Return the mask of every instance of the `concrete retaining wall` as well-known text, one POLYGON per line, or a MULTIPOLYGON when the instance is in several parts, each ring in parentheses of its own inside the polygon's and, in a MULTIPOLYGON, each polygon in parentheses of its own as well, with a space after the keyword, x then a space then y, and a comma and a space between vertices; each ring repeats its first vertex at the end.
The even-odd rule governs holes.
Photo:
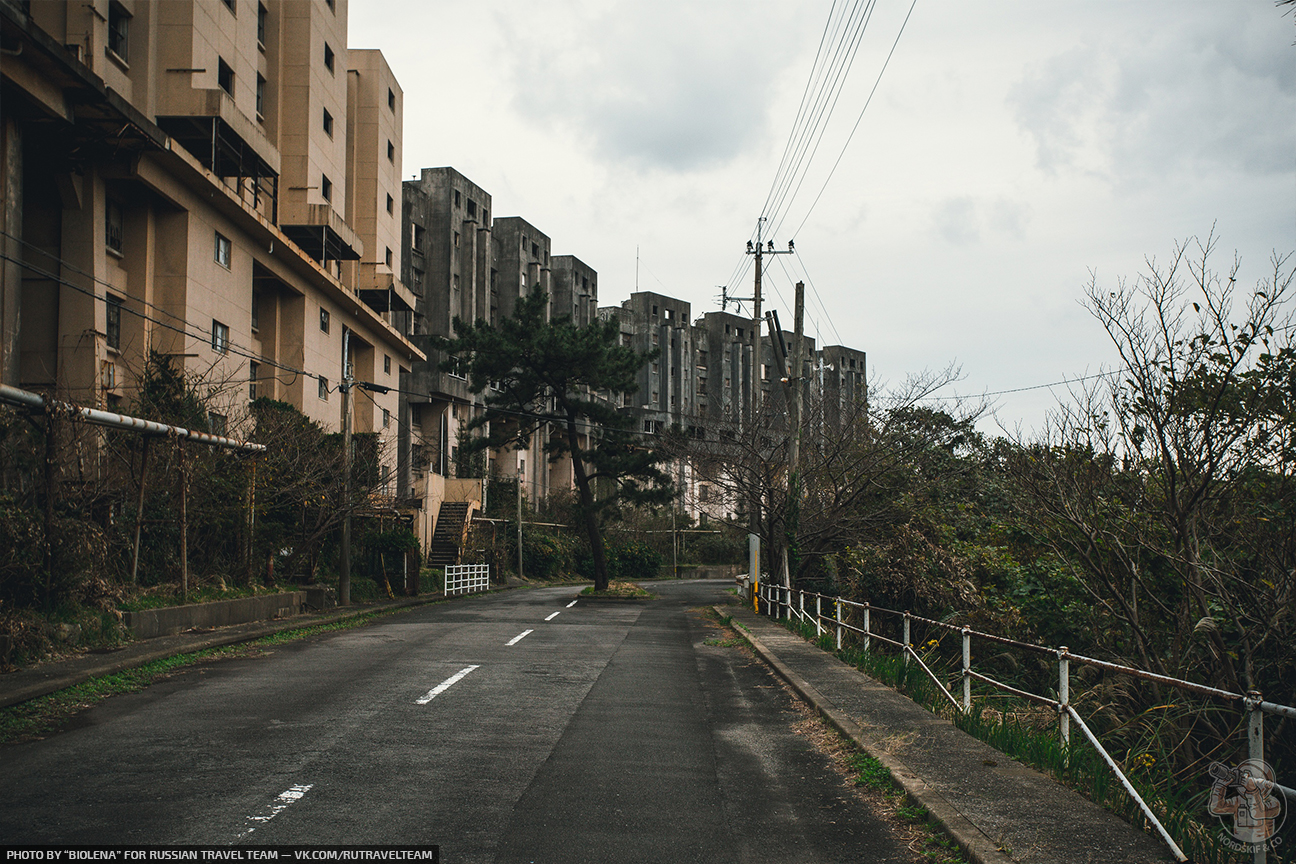
POLYGON ((146 639, 183 632, 195 628, 210 628, 299 615, 307 603, 307 591, 297 591, 278 594, 243 598, 232 600, 123 613, 124 623, 136 639, 146 639))
MULTIPOLYGON (((742 569, 744 565, 734 564, 730 565, 680 565, 679 570, 679 577, 685 579, 734 579, 742 569)), ((668 564, 663 566, 660 575, 664 577, 672 576, 672 567, 668 564)))

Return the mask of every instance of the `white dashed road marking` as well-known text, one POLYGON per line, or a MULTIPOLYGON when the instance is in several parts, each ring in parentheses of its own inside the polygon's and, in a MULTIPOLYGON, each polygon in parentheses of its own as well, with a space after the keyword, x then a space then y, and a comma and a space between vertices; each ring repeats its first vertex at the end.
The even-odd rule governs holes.
POLYGON ((566 608, 570 608, 577 604, 577 600, 573 600, 569 604, 568 603, 566 608))
POLYGON ((523 631, 523 632, 506 643, 507 646, 513 646, 534 631, 530 629, 523 631))
POLYGON ((250 827, 238 836, 241 839, 252 833, 274 818, 287 807, 299 800, 312 788, 313 784, 295 785, 283 792, 268 805, 266 814, 246 817, 250 827))
POLYGON ((477 668, 479 668, 479 665, 471 665, 461 670, 433 688, 423 696, 416 700, 416 704, 424 705, 449 688, 477 668))
POLYGON ((551 614, 544 619, 545 621, 549 621, 556 617, 556 616, 560 614, 561 609, 560 611, 556 611, 551 614))

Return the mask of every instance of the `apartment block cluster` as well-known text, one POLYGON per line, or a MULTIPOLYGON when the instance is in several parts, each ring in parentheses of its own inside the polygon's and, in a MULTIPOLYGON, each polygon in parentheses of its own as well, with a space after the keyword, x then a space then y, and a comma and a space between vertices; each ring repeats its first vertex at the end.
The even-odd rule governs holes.
MULTIPOLYGON (((347 46, 347 0, 0 0, 0 382, 92 407, 125 411, 151 351, 207 382, 216 394, 209 425, 218 434, 258 396, 288 402, 330 431, 342 428, 344 379, 370 384, 351 401, 353 430, 378 436, 385 505, 407 515, 424 543, 431 542, 443 502, 480 507, 485 489, 477 466, 466 468, 457 449, 461 432, 484 408, 464 377, 442 370, 432 337, 452 335, 453 318, 498 322, 537 284, 549 293, 552 316, 568 315, 581 324, 616 313, 625 344, 662 350, 623 405, 646 434, 677 424, 703 438, 743 415, 754 344, 773 369, 772 347, 741 316, 711 311, 693 322, 688 302, 640 291, 619 307, 598 308, 598 273, 574 255, 552 255, 550 237, 520 216, 495 217, 491 194, 451 168, 428 168, 412 181, 401 176, 404 93, 380 51, 347 46)), ((530 450, 486 453, 485 475, 517 476, 533 501, 571 485, 570 465, 549 462, 536 440, 530 450)), ((838 400, 864 393, 864 353, 838 346, 817 351, 807 355, 831 366, 838 400)), ((689 501, 706 502, 706 490, 693 488, 689 501)))

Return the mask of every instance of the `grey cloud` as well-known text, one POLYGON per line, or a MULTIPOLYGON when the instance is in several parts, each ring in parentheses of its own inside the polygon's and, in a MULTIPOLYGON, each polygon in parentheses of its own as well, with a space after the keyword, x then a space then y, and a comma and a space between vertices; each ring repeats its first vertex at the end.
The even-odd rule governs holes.
POLYGON ((768 133, 766 107, 774 80, 789 60, 795 40, 781 37, 778 6, 764 12, 747 4, 663 4, 634 4, 593 14, 570 8, 561 32, 538 35, 511 26, 510 51, 516 90, 516 108, 533 120, 560 127, 566 125, 577 138, 587 140, 600 157, 650 168, 685 171, 724 163, 762 141, 768 133))
POLYGON ((1229 4, 1222 15, 1209 3, 1202 14, 1166 18, 1152 32, 1115 34, 1101 43, 1086 43, 1034 66, 1008 97, 1019 125, 1035 142, 1038 166, 1049 173, 1072 169, 1102 173, 1112 180, 1136 186, 1178 168, 1236 171, 1260 176, 1291 171, 1291 141, 1296 138, 1296 65, 1291 60, 1290 29, 1278 13, 1266 5, 1229 4))
POLYGON ((948 242, 955 245, 966 245, 981 241, 983 226, 1015 238, 1021 238, 1030 216, 1029 206, 1002 197, 988 203, 967 195, 946 199, 935 207, 933 214, 933 224, 936 232, 948 242))
POLYGON ((940 235, 952 244, 963 245, 975 242, 980 238, 979 218, 975 201, 969 197, 949 198, 937 207, 934 216, 935 226, 940 235))

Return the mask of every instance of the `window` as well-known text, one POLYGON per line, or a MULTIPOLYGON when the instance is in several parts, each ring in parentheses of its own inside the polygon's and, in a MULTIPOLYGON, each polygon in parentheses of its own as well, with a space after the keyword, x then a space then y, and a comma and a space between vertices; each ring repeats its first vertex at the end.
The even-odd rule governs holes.
POLYGON ((257 39, 260 47, 264 48, 266 40, 266 28, 268 17, 268 10, 266 6, 262 4, 258 4, 257 25, 257 39))
POLYGON ((109 198, 106 202, 105 225, 105 244, 108 249, 118 255, 122 255, 124 250, 123 239, 123 213, 120 205, 109 198))
POLYGON ((390 424, 390 413, 389 409, 384 408, 382 411, 382 427, 387 428, 390 424))
POLYGON ((256 106, 256 119, 263 122, 264 112, 266 79, 258 73, 256 80, 256 106))
POLYGON ((452 275, 452 289, 454 292, 458 292, 460 287, 460 277, 457 273, 452 275))
POLYGON ((327 377, 320 376, 318 380, 318 398, 327 401, 329 397, 329 386, 327 377))
POLYGON ((119 351, 121 344, 121 321, 122 299, 110 294, 106 298, 106 338, 108 347, 119 351))
POLYGON ((383 370, 385 374, 390 374, 391 370, 391 359, 389 355, 384 355, 383 370))
POLYGON ((330 328, 330 314, 328 310, 323 307, 320 307, 320 315, 319 319, 320 325, 320 330, 325 333, 328 333, 330 328))
POLYGON ((249 399, 254 401, 257 397, 257 380, 259 376, 259 363, 252 360, 249 364, 249 399))
POLYGON ((653 374, 657 374, 659 371, 659 363, 652 363, 651 370, 653 374))
POLYGON ((325 108, 323 111, 323 121, 322 123, 324 132, 331 138, 333 137, 334 118, 330 112, 325 108))
POLYGON ((394 214, 394 199, 389 193, 386 197, 386 209, 389 214, 394 214))
POLYGON ((335 63, 335 55, 333 50, 326 42, 324 45, 324 64, 330 73, 334 73, 335 63))
POLYGON ((231 67, 222 58, 218 58, 218 75, 217 82, 219 87, 232 97, 234 94, 234 73, 231 67))
POLYGON ((231 266, 232 248, 230 240, 218 232, 215 232, 215 262, 228 270, 231 266))
POLYGON ((212 350, 222 354, 227 353, 229 345, 229 329, 227 325, 213 319, 211 330, 211 344, 212 350))
POLYGON ((332 185, 331 181, 326 175, 322 175, 321 180, 320 189, 322 197, 327 201, 331 201, 332 185))
POLYGON ((335 11, 335 0, 325 0, 326 4, 331 11, 335 11))
POLYGON ((110 390, 116 387, 115 363, 106 360, 102 365, 102 386, 106 389, 110 390))
POLYGON ((229 9, 232 13, 237 14, 236 4, 236 0, 223 0, 224 5, 229 9))
POLYGON ((452 245, 457 248, 460 246, 460 236, 459 232, 453 232, 452 245))
POLYGON ((389 140, 387 143, 387 157, 389 161, 394 164, 395 151, 394 144, 389 140))
POLYGON ((395 112, 396 100, 394 92, 390 87, 387 92, 387 99, 389 110, 395 112))
POLYGON ((385 263, 388 268, 391 268, 393 265, 393 252, 388 246, 385 250, 385 263))
POLYGON ((471 199, 468 199, 467 204, 467 213, 470 218, 476 218, 476 202, 471 199))
POLYGON ((415 294, 422 296, 423 280, 424 274, 422 270, 416 269, 411 269, 411 288, 415 294))
POLYGON ((416 224, 413 227, 413 234, 412 245, 414 250, 421 253, 424 247, 424 243, 425 229, 416 224))
POLYGON ((227 427, 227 416, 212 412, 208 412, 208 425, 210 433, 217 436, 225 436, 227 427))
POLYGON ((129 27, 131 16, 119 3, 113 2, 109 4, 108 25, 108 49, 123 61, 128 61, 129 47, 129 27))
POLYGON ((459 191, 455 190, 453 194, 454 206, 455 208, 459 208, 461 205, 461 195, 459 191))
POLYGON ((531 253, 533 257, 539 257, 539 249, 538 244, 532 242, 531 249, 531 253))
POLYGON ((259 313, 260 293, 254 289, 252 293, 250 322, 252 331, 257 331, 259 328, 259 313))

